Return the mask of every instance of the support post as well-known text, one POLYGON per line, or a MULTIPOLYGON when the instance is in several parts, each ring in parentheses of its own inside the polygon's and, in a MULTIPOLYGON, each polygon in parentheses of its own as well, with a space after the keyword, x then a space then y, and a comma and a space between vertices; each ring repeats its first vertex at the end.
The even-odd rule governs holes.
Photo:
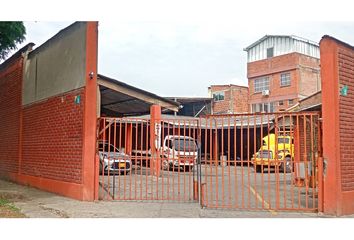
POLYGON ((150 163, 151 173, 155 176, 160 176, 161 164, 161 159, 160 155, 161 149, 161 143, 162 139, 161 132, 161 107, 158 105, 152 105, 150 108, 150 136, 151 160, 151 165, 150 163))

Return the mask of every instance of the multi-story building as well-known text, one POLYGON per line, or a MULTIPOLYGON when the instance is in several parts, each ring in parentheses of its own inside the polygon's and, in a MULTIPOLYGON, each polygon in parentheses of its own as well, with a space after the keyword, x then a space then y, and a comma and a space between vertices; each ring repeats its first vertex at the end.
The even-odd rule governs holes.
POLYGON ((248 91, 248 87, 229 84, 231 85, 211 85, 208 89, 209 95, 212 99, 212 114, 232 114, 248 112, 249 111, 248 96, 249 95, 248 91))
POLYGON ((321 90, 320 71, 320 59, 319 45, 314 42, 294 36, 274 35, 267 35, 244 49, 247 53, 247 74, 249 85, 249 103, 251 112, 271 112, 282 111, 294 105, 300 100, 320 90, 321 90))

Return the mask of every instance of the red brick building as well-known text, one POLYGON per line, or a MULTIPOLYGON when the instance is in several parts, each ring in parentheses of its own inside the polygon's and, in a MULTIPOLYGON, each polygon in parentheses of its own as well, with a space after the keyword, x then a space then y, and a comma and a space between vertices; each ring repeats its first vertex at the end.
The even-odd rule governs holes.
POLYGON ((251 112, 271 112, 282 111, 294 105, 300 100, 320 90, 321 90, 320 70, 319 49, 318 44, 295 36, 267 35, 244 49, 248 54, 247 74, 249 85, 249 103, 251 112))
POLYGON ((209 96, 213 98, 212 103, 212 114, 232 114, 248 112, 249 111, 248 98, 249 93, 248 87, 229 84, 231 85, 212 85, 208 88, 209 96))

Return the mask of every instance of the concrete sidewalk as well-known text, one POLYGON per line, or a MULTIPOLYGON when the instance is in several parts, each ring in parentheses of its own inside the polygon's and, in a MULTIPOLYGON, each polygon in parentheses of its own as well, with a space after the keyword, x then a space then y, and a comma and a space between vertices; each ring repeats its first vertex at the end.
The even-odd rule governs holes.
POLYGON ((267 211, 253 211, 223 210, 203 209, 196 203, 183 203, 149 202, 110 202, 106 201, 90 202, 84 202, 75 200, 39 190, 31 187, 19 185, 8 181, 0 180, 0 195, 4 195, 14 202, 14 205, 21 209, 21 212, 30 218, 315 218, 321 216, 316 213, 273 212, 267 211))

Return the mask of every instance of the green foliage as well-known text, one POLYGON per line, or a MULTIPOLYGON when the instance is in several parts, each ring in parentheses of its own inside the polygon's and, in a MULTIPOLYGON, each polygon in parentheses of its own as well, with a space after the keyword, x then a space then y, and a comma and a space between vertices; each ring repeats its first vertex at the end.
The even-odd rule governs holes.
POLYGON ((11 50, 17 50, 16 45, 22 43, 25 39, 26 30, 24 25, 23 22, 1 22, 0 20, 0 60, 5 60, 5 59, 11 50))
POLYGON ((5 207, 12 211, 18 212, 21 210, 19 209, 11 203, 8 199, 0 198, 0 207, 5 207))

